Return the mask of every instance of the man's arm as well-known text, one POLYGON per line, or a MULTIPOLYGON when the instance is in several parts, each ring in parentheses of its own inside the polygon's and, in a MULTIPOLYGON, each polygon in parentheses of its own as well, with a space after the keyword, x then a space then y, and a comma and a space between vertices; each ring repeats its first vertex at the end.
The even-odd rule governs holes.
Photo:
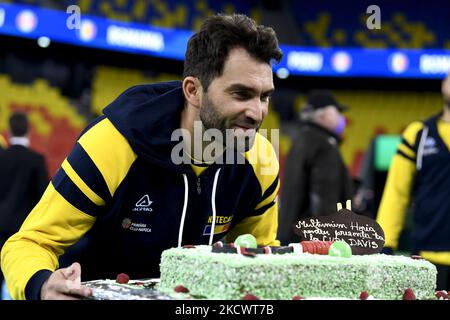
MULTIPOLYGON (((105 204, 110 200, 118 186, 126 175, 136 156, 126 140, 113 126, 108 120, 104 119, 94 126, 83 135, 48 186, 42 198, 29 215, 18 232, 9 239, 4 246, 1 253, 1 261, 9 291, 14 299, 40 299, 44 282, 51 284, 45 287, 54 290, 64 290, 64 286, 60 282, 65 280, 57 275, 62 272, 69 277, 65 270, 59 271, 54 277, 52 273, 58 268, 58 257, 63 254, 65 249, 78 241, 92 226, 105 204)), ((51 297, 60 293, 44 293, 42 297, 51 297)))
POLYGON ((403 138, 397 149, 397 153, 394 157, 391 164, 385 186, 382 199, 379 208, 377 216, 377 221, 381 226, 385 233, 385 247, 397 250, 400 234, 404 226, 407 211, 410 201, 411 191, 416 171, 416 153, 413 147, 415 143, 417 134, 423 127, 422 122, 414 122, 408 126, 403 134, 403 138))
POLYGON ((75 206, 68 201, 76 202, 75 197, 69 199, 69 193, 76 193, 81 198, 85 196, 65 173, 62 168, 50 183, 41 199, 28 216, 19 231, 10 238, 3 247, 1 261, 10 294, 15 299, 40 299, 40 288, 54 270, 58 268, 58 256, 64 252, 65 248, 75 243, 84 233, 90 229, 95 220, 94 213, 96 205, 88 197, 75 206))
POLYGON ((256 238, 258 245, 280 245, 279 241, 276 239, 278 224, 278 214, 277 197, 280 184, 279 179, 279 165, 277 157, 272 145, 263 137, 258 134, 254 147, 245 155, 252 165, 255 174, 261 187, 261 197, 258 203, 252 212, 245 218, 232 228, 226 237, 226 242, 232 242, 237 237, 242 234, 250 233, 256 238))

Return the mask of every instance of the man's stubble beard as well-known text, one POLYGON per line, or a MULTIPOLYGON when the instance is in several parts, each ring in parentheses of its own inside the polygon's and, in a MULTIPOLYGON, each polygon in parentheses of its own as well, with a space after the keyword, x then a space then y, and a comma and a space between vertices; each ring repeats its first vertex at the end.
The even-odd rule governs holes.
MULTIPOLYGON (((232 120, 227 119, 222 117, 218 110, 217 106, 211 101, 205 92, 202 99, 203 103, 200 109, 200 119, 202 122, 203 130, 214 129, 221 131, 222 141, 216 141, 222 144, 226 149, 228 148, 227 144, 232 140, 233 142, 233 148, 237 151, 246 151, 250 150, 254 143, 256 134, 251 137, 240 137, 234 134, 234 130, 232 127, 232 120), (233 139, 227 139, 227 134, 233 134, 233 139), (242 139, 245 139, 245 141, 241 142, 242 139)), ((259 125, 256 129, 256 133, 259 129, 259 125)))

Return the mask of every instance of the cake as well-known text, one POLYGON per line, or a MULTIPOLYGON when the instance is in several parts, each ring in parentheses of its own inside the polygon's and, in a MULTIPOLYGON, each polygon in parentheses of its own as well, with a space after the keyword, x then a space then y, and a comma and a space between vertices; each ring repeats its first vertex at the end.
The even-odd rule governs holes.
POLYGON ((443 291, 435 292, 436 269, 433 264, 417 256, 392 256, 383 254, 355 255, 347 256, 343 247, 340 253, 332 252, 330 243, 326 244, 316 241, 299 243, 303 250, 298 251, 298 246, 246 248, 229 244, 217 243, 213 246, 199 245, 168 249, 163 252, 160 265, 161 279, 131 280, 121 274, 114 280, 97 280, 83 283, 93 289, 93 299, 106 300, 159 300, 182 299, 216 299, 225 300, 248 299, 379 299, 383 300, 412 299, 448 299, 448 293, 443 291))
POLYGON ((433 264, 417 256, 412 257, 381 254, 384 243, 384 231, 375 220, 351 212, 351 202, 347 201, 346 208, 342 208, 342 204, 338 203, 336 213, 324 216, 307 218, 299 221, 293 226, 293 230, 299 237, 300 242, 278 247, 258 247, 256 239, 250 234, 239 236, 233 243, 225 244, 218 242, 212 246, 199 245, 168 249, 162 253, 160 268, 161 275, 159 289, 170 294, 176 288, 182 287, 192 295, 208 299, 241 299, 248 297, 263 299, 323 298, 346 299, 435 299, 437 269, 433 264))
POLYGON ((299 242, 277 247, 258 246, 255 238, 251 234, 241 235, 232 243, 225 244, 219 241, 212 246, 202 245, 188 245, 163 251, 160 264, 160 278, 158 282, 129 281, 128 276, 121 274, 115 280, 103 280, 86 284, 94 289, 93 299, 214 299, 227 300, 250 299, 379 299, 383 300, 448 299, 448 292, 435 292, 437 271, 434 265, 418 256, 385 255, 381 253, 384 243, 384 231, 374 220, 352 213, 349 202, 345 210, 339 203, 337 212, 330 215, 300 220, 293 226, 295 233, 299 235, 299 242))
POLYGON ((404 294, 410 292, 418 299, 435 299, 436 267, 425 259, 415 259, 404 256, 392 256, 383 254, 357 255, 344 257, 307 253, 309 252, 297 253, 284 247, 284 253, 265 253, 249 254, 222 252, 214 252, 211 246, 202 245, 168 249, 162 253, 160 268, 161 274, 158 290, 168 293, 173 292, 176 287, 184 287, 194 296, 207 299, 242 299, 248 295, 264 299, 292 299, 296 297, 309 298, 338 298, 359 299, 363 293, 376 299, 396 300, 404 298, 404 294))

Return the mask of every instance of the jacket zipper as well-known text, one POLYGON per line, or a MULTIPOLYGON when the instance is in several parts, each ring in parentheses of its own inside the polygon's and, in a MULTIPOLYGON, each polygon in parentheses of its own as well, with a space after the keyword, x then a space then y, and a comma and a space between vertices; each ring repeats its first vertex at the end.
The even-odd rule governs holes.
POLYGON ((201 182, 200 177, 197 177, 197 192, 200 196, 201 192, 201 182))

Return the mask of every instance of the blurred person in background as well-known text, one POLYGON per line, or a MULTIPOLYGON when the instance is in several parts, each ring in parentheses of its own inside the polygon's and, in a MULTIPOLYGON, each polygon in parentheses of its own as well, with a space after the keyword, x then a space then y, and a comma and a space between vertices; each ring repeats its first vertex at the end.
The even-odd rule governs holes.
POLYGON ((284 178, 282 184, 278 233, 278 238, 282 244, 286 244, 299 241, 299 236, 294 233, 293 227, 297 221, 301 219, 334 213, 338 202, 345 203, 346 200, 352 199, 353 191, 353 182, 340 153, 339 146, 345 126, 345 119, 342 112, 348 108, 340 104, 329 90, 313 90, 308 94, 307 103, 300 113, 301 120, 299 124, 297 134, 293 136, 293 143, 286 160, 284 178))
MULTIPOLYGON (((17 232, 25 219, 32 209, 40 199, 49 181, 48 173, 44 157, 40 154, 28 148, 30 144, 28 134, 29 125, 27 117, 24 113, 17 112, 12 114, 9 120, 10 134, 9 142, 10 146, 0 153, 0 249, 10 236, 17 232)), ((3 276, 0 270, 0 284, 3 280, 3 276)))
POLYGON ((405 130, 396 154, 392 161, 378 213, 377 220, 384 230, 386 239, 384 253, 392 253, 397 249, 400 235, 405 223, 406 214, 410 203, 413 214, 412 237, 412 254, 418 254, 436 265, 438 271, 437 284, 437 290, 450 290, 450 72, 442 83, 443 111, 425 120, 411 123, 405 130))
POLYGON ((6 140, 3 136, 3 135, 0 134, 0 152, 6 149, 7 148, 7 144, 6 140))
MULTIPOLYGON (((1 152, 7 148, 7 142, 4 136, 0 133, 0 152, 1 152)), ((0 109, 0 117, 1 115, 1 107, 0 109)))

